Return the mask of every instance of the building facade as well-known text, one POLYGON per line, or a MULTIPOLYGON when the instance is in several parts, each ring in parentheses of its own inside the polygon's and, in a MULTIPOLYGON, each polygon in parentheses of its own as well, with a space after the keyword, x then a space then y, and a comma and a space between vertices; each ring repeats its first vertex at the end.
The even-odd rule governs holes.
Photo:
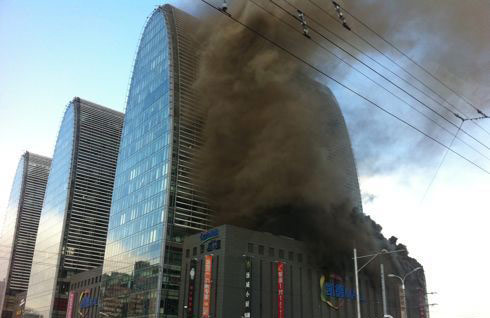
POLYGON ((16 295, 27 290, 28 285, 39 222, 47 181, 52 159, 26 152, 21 157, 16 172, 5 217, 3 228, 0 238, 0 280, 3 287, 0 291, 0 308, 2 312, 1 317, 8 318, 13 317, 15 309, 16 295))
POLYGON ((120 317, 177 317, 177 311, 181 256, 181 244, 185 236, 207 229, 209 225, 209 212, 202 194, 193 181, 195 152, 201 144, 200 133, 202 122, 202 115, 192 90, 192 86, 197 68, 196 43, 191 37, 195 30, 193 18, 169 5, 156 8, 148 20, 140 41, 132 75, 115 181, 103 274, 104 295, 102 313, 120 317))
POLYGON ((65 317, 68 299, 70 277, 80 272, 101 266, 103 261, 115 170, 123 120, 123 114, 76 97, 68 105, 63 118, 56 143, 39 225, 39 232, 35 248, 33 266, 30 278, 25 310, 38 317, 50 318, 65 317))
MULTIPOLYGON (((341 270, 334 271, 327 268, 320 269, 313 262, 304 243, 287 237, 273 235, 269 233, 253 231, 229 225, 223 225, 208 231, 188 237, 184 243, 179 309, 179 318, 285 318, 356 317, 356 296, 351 260, 345 263, 350 265, 341 270)), ((359 289, 362 317, 383 317, 383 311, 380 273, 376 271, 365 271, 360 274, 359 289)), ((428 318, 425 299, 419 299, 420 289, 425 296, 425 285, 416 283, 423 280, 407 282, 407 303, 409 318, 428 318)), ((386 280, 386 286, 388 314, 400 318, 400 307, 397 282, 386 280)))
POLYGON ((82 272, 71 277, 70 280, 70 288, 69 292, 66 317, 77 318, 93 318, 98 317, 98 309, 100 301, 101 289, 100 291, 102 274, 102 266, 90 270, 82 272))

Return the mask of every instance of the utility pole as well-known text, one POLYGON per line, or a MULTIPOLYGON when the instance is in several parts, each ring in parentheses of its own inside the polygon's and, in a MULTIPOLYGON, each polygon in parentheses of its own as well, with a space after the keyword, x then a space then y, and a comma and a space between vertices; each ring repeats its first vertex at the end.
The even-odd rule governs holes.
POLYGON ((382 292, 383 310, 383 317, 385 317, 387 316, 387 312, 386 293, 385 281, 384 272, 384 266, 381 262, 380 266, 381 280, 382 292))
MULTIPOLYGON (((359 256, 357 256, 357 249, 355 248, 353 249, 354 271, 356 290, 356 300, 357 318, 361 318, 360 302, 359 287, 359 280, 358 273, 369 264, 378 256, 384 254, 389 254, 403 252, 407 251, 403 249, 390 251, 383 249, 374 254, 359 256), (358 258, 369 258, 369 260, 363 264, 359 269, 358 266, 358 258)), ((389 314, 385 316, 390 317, 389 314)))
POLYGON ((401 314, 401 318, 407 318, 407 307, 406 303, 405 286, 405 281, 408 276, 422 269, 422 267, 417 267, 403 276, 403 277, 393 274, 388 274, 388 277, 396 278, 400 280, 401 284, 399 287, 400 306, 401 314))
POLYGON ((358 271, 357 256, 357 249, 355 248, 353 249, 354 263, 355 280, 356 290, 356 302, 357 314, 357 318, 361 318, 360 306, 359 287, 358 271))

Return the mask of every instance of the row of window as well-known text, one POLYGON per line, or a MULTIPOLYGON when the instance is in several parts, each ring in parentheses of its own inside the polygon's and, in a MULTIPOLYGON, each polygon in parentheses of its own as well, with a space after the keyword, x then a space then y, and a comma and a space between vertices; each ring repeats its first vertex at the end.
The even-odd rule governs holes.
MULTIPOLYGON (((207 247, 206 249, 205 244, 201 244, 200 247, 200 254, 203 254, 205 250, 208 252, 210 252, 214 250, 219 250, 221 247, 221 240, 214 240, 207 243, 207 247)), ((197 254, 197 247, 193 247, 192 250, 192 256, 196 256, 197 254)), ((190 249, 186 249, 185 254, 187 259, 188 258, 190 257, 190 249)))
POLYGON ((81 281, 77 282, 72 285, 70 289, 72 290, 88 286, 89 285, 93 285, 93 284, 101 282, 101 276, 97 276, 81 281))
MULTIPOLYGON (((221 240, 214 240, 207 243, 207 249, 204 243, 200 245, 200 254, 202 254, 206 251, 209 252, 215 250, 219 250, 221 247, 221 240)), ((256 245, 252 243, 248 243, 247 248, 248 253, 261 255, 265 255, 266 247, 263 245, 256 245)), ((303 260, 303 253, 296 253, 292 251, 287 251, 287 259, 290 261, 296 261, 302 264, 303 260)), ((286 259, 286 251, 283 249, 277 249, 277 257, 281 259, 286 259)), ((267 255, 270 257, 276 257, 276 249, 272 247, 268 247, 268 251, 267 255)), ((192 247, 192 256, 197 256, 197 247, 192 247)), ((186 258, 190 257, 191 253, 190 249, 186 249, 185 254, 186 258)), ((310 260, 307 261, 310 263, 310 260)))
MULTIPOLYGON (((248 243, 247 249, 248 253, 256 253, 260 255, 265 255, 265 249, 266 249, 264 245, 256 245, 252 243, 248 243)), ((304 262, 303 261, 303 254, 301 253, 295 253, 292 251, 288 251, 287 256, 288 254, 288 260, 293 261, 297 260, 300 263, 304 262)), ((271 257, 276 257, 276 253, 275 248, 269 246, 268 251, 268 256, 271 257)), ((285 250, 282 249, 278 249, 278 257, 281 259, 286 259, 286 254, 285 250)))

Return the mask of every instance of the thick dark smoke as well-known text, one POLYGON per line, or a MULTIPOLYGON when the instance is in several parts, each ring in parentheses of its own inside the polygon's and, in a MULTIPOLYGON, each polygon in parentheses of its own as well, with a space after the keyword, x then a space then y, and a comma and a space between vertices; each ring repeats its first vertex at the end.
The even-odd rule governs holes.
MULTIPOLYGON (((291 237, 308 242, 320 266, 343 266, 342 261, 349 260, 354 246, 367 251, 378 250, 382 248, 395 248, 381 234, 381 227, 360 211, 360 194, 348 189, 346 183, 358 187, 355 173, 347 170, 354 166, 350 148, 336 101, 329 89, 320 85, 301 72, 295 61, 283 54, 248 30, 227 20, 214 23, 200 55, 200 66, 196 86, 205 114, 204 143, 200 151, 200 175, 214 211, 216 224, 232 224, 260 231, 266 231, 291 237), (344 158, 337 153, 350 154, 344 158)), ((240 16, 248 23, 272 35, 275 31, 275 23, 255 13, 251 15, 245 8, 240 16)))
MULTIPOLYGON (((489 75, 490 57, 488 53, 490 49, 490 21, 488 17, 490 6, 489 1, 475 1, 441 0, 427 1, 423 0, 401 1, 389 1, 370 0, 355 2, 346 1, 341 3, 399 47, 410 56, 424 65, 439 78, 456 90, 483 107, 488 104, 489 94, 488 86, 480 83, 488 83, 489 75)), ((380 46, 397 58, 396 52, 390 49, 383 42, 379 41, 380 46)), ((437 83, 431 83, 440 93, 448 90, 438 89, 437 83)), ((409 68, 417 74, 423 75, 423 72, 417 72, 416 68, 409 68)), ((356 24, 351 23, 362 31, 356 24)), ((364 35, 369 36, 368 31, 364 35)), ((454 102, 459 101, 454 98, 454 102)))
MULTIPOLYGON (((342 5, 399 48, 459 94, 464 96, 487 113, 490 93, 489 87, 480 83, 488 83, 490 76, 490 56, 488 52, 490 48, 490 20, 486 17, 490 9, 490 3, 486 1, 465 2, 454 0, 434 0, 390 1, 369 0, 365 1, 341 1, 342 5)), ((412 174, 415 169, 428 169, 421 172, 431 176, 441 159, 444 149, 420 136, 419 143, 413 138, 406 138, 409 133, 393 125, 387 124, 386 116, 373 117, 362 115, 353 120, 354 125, 366 128, 366 134, 355 134, 355 142, 367 147, 356 147, 358 158, 361 162, 362 175, 389 173, 395 170, 405 170, 412 174), (377 127, 391 130, 393 133, 380 133, 377 127), (391 155, 379 156, 385 152, 391 155)), ((351 27, 360 34, 447 100, 469 116, 478 117, 476 111, 389 45, 359 24, 351 17, 347 15, 351 27)), ((422 118, 412 121, 433 136, 441 139, 444 143, 449 144, 450 136, 422 118)), ((421 99, 454 123, 459 124, 452 114, 425 97, 421 99)), ((365 52, 381 61, 387 61, 373 49, 366 46, 365 52)), ((397 67, 392 67, 402 76, 414 84, 419 84, 397 67)), ((465 130, 480 138, 480 130, 464 125, 465 130)), ((313 0, 324 8, 329 6, 321 1, 313 0)), ((487 123, 482 120, 479 124, 487 128, 487 123)), ((400 103, 396 103, 399 109, 406 107, 400 103)), ((296 2, 305 4, 310 2, 301 0, 296 2)), ((429 95, 439 98, 426 89, 429 95)), ((453 131, 454 127, 443 125, 453 131)))

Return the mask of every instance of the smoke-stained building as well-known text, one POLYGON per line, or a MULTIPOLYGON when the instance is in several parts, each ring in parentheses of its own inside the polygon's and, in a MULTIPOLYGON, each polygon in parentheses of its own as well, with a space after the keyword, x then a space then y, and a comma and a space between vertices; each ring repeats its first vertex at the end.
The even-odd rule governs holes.
POLYGON ((202 124, 202 116, 192 89, 192 85, 197 70, 196 43, 192 37, 195 27, 192 17, 166 4, 155 9, 146 24, 139 45, 131 80, 114 188, 103 274, 104 293, 102 315, 109 314, 120 317, 176 317, 179 285, 182 241, 186 235, 204 230, 209 227, 208 209, 202 194, 194 182, 194 169, 193 160, 201 142, 200 132, 202 124))
POLYGON ((62 120, 56 143, 39 225, 39 231, 34 253, 33 266, 30 278, 25 310, 33 316, 48 318, 65 317, 68 299, 69 279, 73 275, 102 265, 104 254, 108 222, 117 158, 124 114, 76 97, 68 105, 62 120))
MULTIPOLYGON (((184 240, 184 249, 179 308, 179 318, 285 318, 356 317, 356 295, 353 274, 353 261, 346 258, 344 268, 319 268, 314 261, 314 255, 309 255, 305 243, 283 236, 278 236, 263 232, 258 232, 228 225, 223 225, 205 232, 190 236, 184 240)), ((360 272, 359 291, 362 317, 383 317, 382 296, 380 274, 372 263, 370 271, 360 272)), ((423 273, 418 271, 419 280, 407 280, 407 305, 410 318, 424 318, 428 317, 425 297, 420 298, 420 293, 426 294, 423 273)), ((398 282, 387 280, 387 312, 394 317, 400 317, 400 309, 398 293, 398 282)))
POLYGON ((0 279, 2 288, 0 288, 0 309, 1 317, 9 318, 13 316, 15 308, 16 295, 27 290, 32 265, 32 261, 42 206, 50 167, 51 159, 25 151, 19 162, 13 183, 2 230, 0 237, 0 279))

